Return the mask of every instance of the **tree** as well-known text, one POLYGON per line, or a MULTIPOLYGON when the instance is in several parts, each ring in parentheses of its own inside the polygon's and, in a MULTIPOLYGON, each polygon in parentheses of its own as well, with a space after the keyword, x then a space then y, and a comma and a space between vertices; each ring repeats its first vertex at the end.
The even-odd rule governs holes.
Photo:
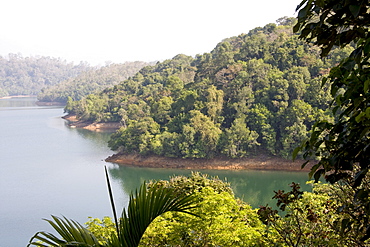
POLYGON ((273 155, 277 154, 276 153, 276 130, 272 126, 271 119, 273 118, 273 114, 269 111, 265 105, 260 104, 256 104, 250 111, 247 119, 247 123, 251 130, 259 134, 257 142, 260 143, 267 152, 273 155))
POLYGON ((363 208, 362 213, 346 218, 342 221, 344 230, 350 229, 354 224, 360 224, 362 232, 367 234, 360 239, 364 241, 370 237, 370 190, 363 186, 367 182, 366 178, 370 167, 370 94, 369 90, 370 78, 369 62, 370 54, 370 1, 344 0, 303 0, 299 6, 298 21, 293 30, 301 32, 300 37, 319 46, 321 50, 321 56, 325 58, 335 46, 343 47, 354 44, 354 51, 338 65, 332 68, 328 77, 323 79, 323 84, 331 82, 331 95, 334 99, 332 103, 333 107, 333 113, 336 117, 335 122, 320 121, 315 124, 312 130, 310 138, 302 147, 305 151, 305 157, 319 156, 319 161, 310 171, 317 181, 324 174, 327 181, 334 183, 340 181, 348 181, 350 185, 356 192, 352 200, 352 205, 363 208))
POLYGON ((167 123, 170 119, 170 116, 171 106, 173 103, 173 98, 169 96, 165 96, 156 101, 151 105, 151 111, 153 115, 154 120, 158 123, 163 124, 167 123))
POLYGON ((217 90, 215 86, 211 85, 206 91, 206 100, 205 104, 207 109, 207 115, 216 123, 217 123, 217 119, 221 114, 222 109, 223 105, 223 98, 224 94, 222 90, 217 90))
POLYGON ((128 121, 126 129, 125 127, 120 128, 117 132, 113 134, 112 138, 109 140, 108 145, 114 150, 120 149, 125 152, 138 152, 144 154, 150 152, 154 150, 156 145, 155 140, 155 135, 159 134, 159 125, 150 117, 145 117, 140 121, 136 120, 132 120, 128 121))
POLYGON ((190 117, 189 122, 183 126, 183 133, 184 139, 182 144, 188 148, 183 147, 186 153, 185 157, 196 158, 210 158, 215 154, 217 145, 221 134, 221 131, 219 127, 219 124, 215 124, 209 117, 197 110, 193 110, 189 112, 190 117))
MULTIPOLYGON (((157 182, 162 184, 166 188, 173 189, 175 194, 188 195, 193 195, 196 203, 196 207, 190 211, 200 217, 172 212, 166 213, 159 217, 149 226, 142 239, 139 246, 249 246, 266 246, 266 242, 263 235, 265 228, 261 221, 258 218, 257 212, 248 205, 235 197, 229 183, 223 181, 215 177, 211 177, 194 171, 189 177, 179 176, 172 177, 169 181, 163 180, 157 182)), ((106 235, 108 228, 112 229, 111 222, 105 218, 103 225, 108 227, 102 229, 98 219, 89 222, 88 230, 96 230, 98 237, 106 235)), ((148 185, 149 189, 152 185, 150 182, 148 185)))
POLYGON ((50 233, 44 232, 38 232, 30 241, 29 246, 84 246, 88 247, 103 246, 112 246, 133 247, 138 246, 143 235, 151 222, 164 213, 173 211, 192 214, 189 210, 194 208, 194 197, 190 195, 180 194, 174 193, 173 189, 165 187, 158 183, 148 188, 145 184, 141 186, 140 190, 135 193, 130 195, 130 199, 128 208, 123 210, 122 216, 116 224, 116 231, 112 234, 104 242, 99 242, 98 238, 91 232, 78 223, 65 218, 63 219, 53 216, 53 220, 47 220, 52 226, 62 237, 57 237, 50 233), (42 241, 41 243, 37 241, 42 241))
POLYGON ((258 133, 249 129, 245 122, 245 118, 236 118, 232 124, 230 128, 225 130, 221 139, 221 149, 222 147, 221 153, 225 154, 229 157, 233 158, 242 157, 247 157, 255 147, 259 145, 257 141, 258 133))
POLYGON ((275 196, 272 198, 277 200, 277 210, 267 206, 261 206, 258 212, 260 218, 267 226, 267 233, 266 237, 270 243, 270 246, 284 243, 284 246, 290 246, 294 247, 303 246, 335 246, 339 247, 346 246, 363 246, 362 242, 358 240, 359 236, 364 236, 358 230, 358 225, 350 229, 343 231, 342 224, 343 220, 347 216, 355 214, 355 210, 351 212, 346 210, 344 214, 337 214, 338 205, 350 201, 353 191, 350 186, 343 184, 337 184, 333 185, 317 183, 313 184, 312 192, 304 192, 300 190, 299 184, 291 183, 291 191, 286 192, 281 190, 275 191, 275 196), (269 234, 272 234, 272 239, 269 234))

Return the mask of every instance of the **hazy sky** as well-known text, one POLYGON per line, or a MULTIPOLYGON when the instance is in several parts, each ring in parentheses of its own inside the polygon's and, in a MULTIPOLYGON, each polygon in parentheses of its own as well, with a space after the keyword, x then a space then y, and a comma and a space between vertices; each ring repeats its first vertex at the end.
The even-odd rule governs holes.
POLYGON ((39 0, 3 0, 1 4, 0 25, 0 55, 5 56, 10 53, 20 53, 24 56, 37 55, 59 57, 75 64, 85 60, 92 65, 103 64, 107 61, 118 63, 128 61, 150 61, 168 59, 180 53, 193 56, 211 51, 222 39, 245 33, 257 26, 263 26, 268 23, 273 23, 279 18, 285 16, 296 16, 295 9, 301 0, 185 0, 39 0))

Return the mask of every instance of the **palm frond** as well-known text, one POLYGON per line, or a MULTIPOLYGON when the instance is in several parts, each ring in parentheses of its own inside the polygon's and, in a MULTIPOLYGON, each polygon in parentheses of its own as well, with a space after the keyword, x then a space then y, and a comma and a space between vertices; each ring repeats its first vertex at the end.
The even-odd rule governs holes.
POLYGON ((82 247, 99 246, 105 246, 100 244, 94 235, 80 224, 72 220, 69 220, 64 217, 63 219, 52 215, 53 220, 46 220, 54 229, 61 237, 57 237, 51 233, 43 232, 39 232, 30 239, 28 246, 50 246, 54 247, 65 246, 78 246, 82 247))
MULTIPOLYGON (((146 229, 154 219, 162 214, 170 211, 187 213, 194 215, 189 210, 195 207, 194 198, 192 195, 181 194, 175 193, 174 189, 165 187, 159 183, 155 184, 148 189, 145 182, 135 194, 131 193, 128 208, 122 212, 122 216, 116 224, 117 228, 117 233, 113 234, 109 240, 108 238, 106 243, 101 244, 93 234, 77 222, 63 218, 52 216, 52 220, 46 220, 61 237, 57 237, 51 233, 43 232, 38 232, 29 242, 28 246, 55 247, 66 246, 93 247, 103 246, 126 247, 137 247, 146 229)), ((109 192, 114 215, 116 219, 114 202, 109 180, 108 174, 106 171, 109 192)))
POLYGON ((114 202, 113 193, 111 187, 110 181, 106 165, 104 168, 105 170, 106 179, 108 188, 109 196, 111 204, 113 216, 115 221, 116 231, 118 236, 120 236, 118 225, 118 219, 114 202))
POLYGON ((138 246, 141 238, 147 228, 154 219, 164 213, 171 211, 187 213, 195 215, 188 211, 195 207, 194 201, 194 197, 190 195, 178 195, 170 188, 165 188, 158 183, 148 189, 144 183, 136 193, 130 195, 130 199, 127 211, 124 208, 119 226, 120 228, 122 246, 129 247, 138 246))

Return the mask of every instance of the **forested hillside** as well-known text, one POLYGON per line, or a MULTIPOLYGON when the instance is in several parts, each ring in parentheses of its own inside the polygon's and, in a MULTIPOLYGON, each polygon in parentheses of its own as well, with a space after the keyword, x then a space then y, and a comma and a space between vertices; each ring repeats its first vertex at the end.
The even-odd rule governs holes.
POLYGON ((41 93, 38 94, 38 100, 45 102, 59 102, 66 103, 69 96, 74 100, 79 100, 83 97, 95 92, 98 92, 108 87, 111 87, 127 79, 132 76, 145 66, 149 65, 148 63, 136 61, 138 62, 127 62, 123 64, 112 64, 96 69, 86 71, 73 78, 64 81, 56 85, 42 89, 41 93))
POLYGON ((18 54, 9 54, 8 58, 0 57, 0 97, 16 95, 37 95, 42 88, 57 84, 69 78, 74 77, 83 71, 91 69, 88 65, 81 63, 78 65, 74 65, 63 60, 55 58, 45 57, 24 57, 18 54))
POLYGON ((83 120, 99 122, 121 122, 122 128, 113 135, 109 143, 112 149, 128 153, 155 154, 171 157, 194 158, 208 158, 217 156, 244 157, 260 153, 288 157, 296 146, 306 137, 313 123, 320 118, 330 121, 334 118, 328 110, 330 95, 327 91, 321 89, 321 76, 327 74, 329 69, 350 53, 351 49, 334 50, 325 61, 319 60, 319 50, 298 39, 298 35, 292 34, 292 27, 295 22, 294 18, 280 18, 277 23, 256 28, 245 34, 223 40, 209 53, 205 53, 194 58, 186 55, 177 55, 172 59, 143 68, 136 75, 113 87, 96 94, 88 96, 80 101, 69 99, 65 110, 83 120))

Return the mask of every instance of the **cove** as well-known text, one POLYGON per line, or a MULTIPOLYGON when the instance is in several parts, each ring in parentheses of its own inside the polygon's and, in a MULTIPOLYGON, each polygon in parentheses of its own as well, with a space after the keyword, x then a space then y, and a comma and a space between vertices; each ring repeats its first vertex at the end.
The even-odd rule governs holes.
MULTIPOLYGON (((127 205, 129 193, 137 188, 144 181, 155 179, 167 179, 171 176, 178 175, 188 175, 192 172, 188 170, 141 168, 119 166, 103 160, 114 153, 108 148, 106 143, 111 133, 94 132, 78 129, 68 128, 66 121, 61 118, 64 110, 60 107, 40 107, 35 104, 36 98, 12 98, 10 99, 0 99, 0 229, 0 247, 26 246, 29 240, 37 231, 44 230, 51 231, 49 224, 41 219, 50 218, 51 214, 58 216, 65 216, 81 223, 87 222, 89 216, 101 218, 105 216, 112 216, 105 181, 104 168, 106 164, 111 177, 116 205, 119 212, 127 205)), ((282 189, 287 190, 292 181, 304 184, 308 177, 306 172, 248 171, 226 171, 202 170, 201 172, 227 180, 231 185, 236 195, 255 207, 274 203, 271 199, 274 190, 282 189)), ((303 188, 309 189, 308 185, 303 188)))

